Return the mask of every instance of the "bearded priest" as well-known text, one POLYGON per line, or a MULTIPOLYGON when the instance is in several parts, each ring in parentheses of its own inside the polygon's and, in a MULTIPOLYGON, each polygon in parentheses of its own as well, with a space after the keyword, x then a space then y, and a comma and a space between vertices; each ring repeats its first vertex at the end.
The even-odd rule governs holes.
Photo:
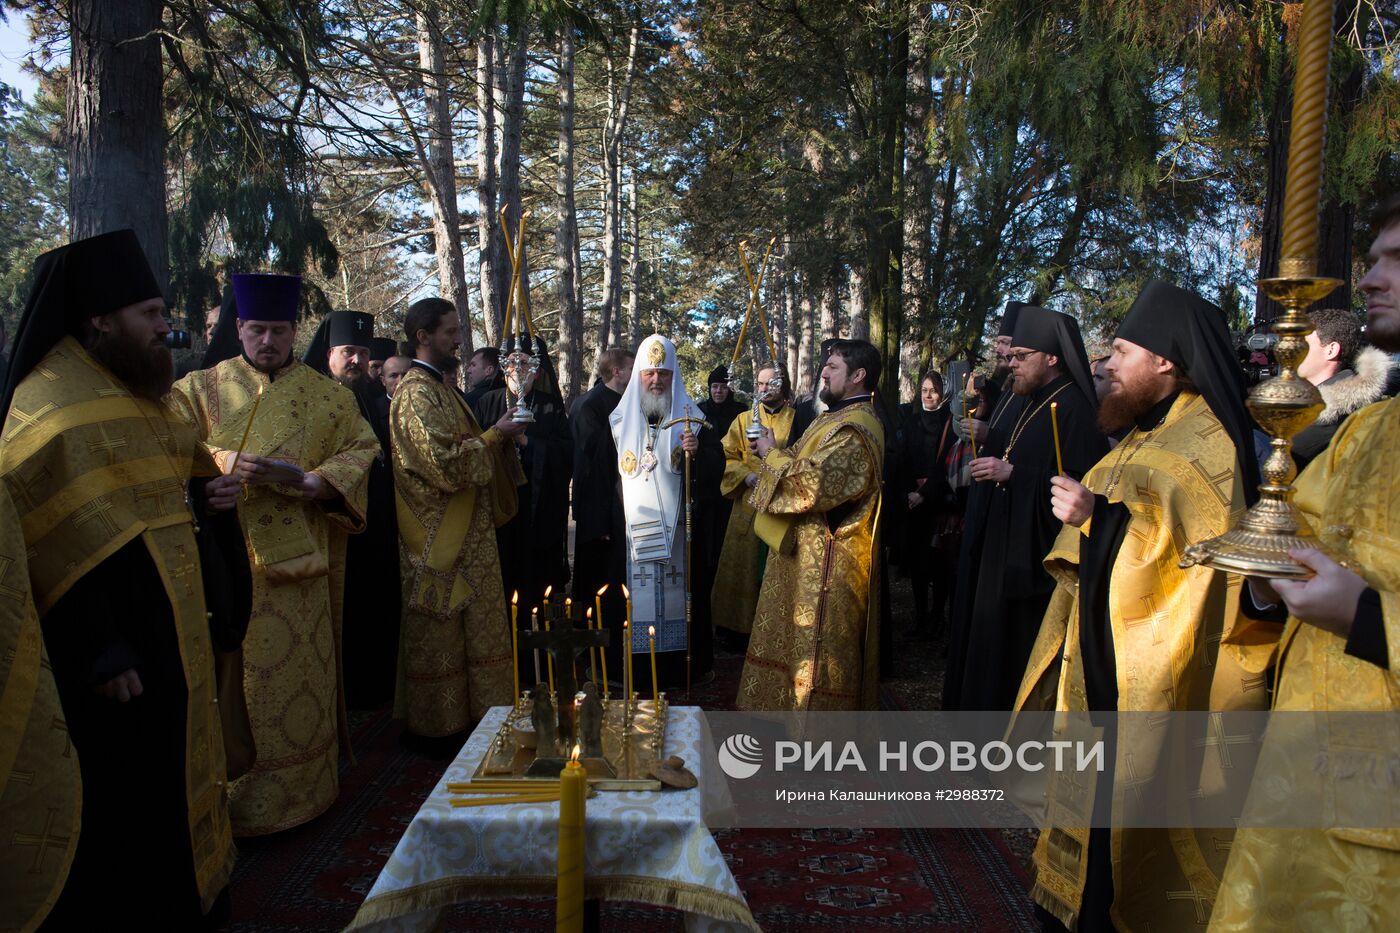
POLYGON ((869 585, 879 579, 877 534, 885 444, 883 426, 872 405, 872 391, 878 382, 882 362, 875 348, 863 340, 837 340, 821 372, 821 401, 828 407, 790 448, 778 448, 772 428, 750 445, 759 462, 758 478, 746 501, 757 513, 754 530, 770 549, 737 700, 738 709, 786 711, 875 709, 878 674, 879 591, 869 585))
POLYGON ((348 535, 365 529, 369 470, 380 449, 351 392, 292 357, 301 282, 299 276, 235 274, 233 281, 242 354, 177 381, 168 399, 171 410, 193 427, 224 473, 240 477, 247 491, 238 511, 253 570, 253 613, 244 647, 244 684, 258 760, 252 771, 232 783, 230 811, 235 836, 265 835, 303 824, 329 808, 338 795, 338 751, 348 736, 339 666, 348 535))
MULTIPOLYGON (((684 686, 689 655, 692 678, 708 676, 713 666, 713 643, 707 599, 692 609, 691 626, 687 633, 687 575, 684 477, 686 453, 691 456, 692 490, 717 486, 725 461, 717 430, 703 421, 703 413, 684 388, 673 343, 655 333, 640 343, 629 384, 608 419, 615 447, 625 526, 626 583, 632 599, 631 651, 645 656, 649 649, 648 627, 655 627, 658 676, 663 687, 684 686)), ((708 580, 701 579, 701 560, 694 560, 691 569, 697 573, 689 586, 693 602, 708 594, 708 580)), ((608 617, 609 628, 619 629, 622 620, 608 617)), ((691 538, 696 555, 702 553, 701 543, 691 538)), ((644 694, 634 679, 634 691, 644 694)))

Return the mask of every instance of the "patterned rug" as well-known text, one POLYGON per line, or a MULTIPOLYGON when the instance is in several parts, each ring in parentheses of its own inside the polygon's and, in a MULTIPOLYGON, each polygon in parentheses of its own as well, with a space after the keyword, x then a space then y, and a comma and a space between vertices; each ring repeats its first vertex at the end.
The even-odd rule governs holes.
MULTIPOLYGON (((1001 833, 982 830, 811 829, 807 830, 724 830, 715 836, 764 931, 881 930, 1037 930, 1027 895, 1029 882, 1021 860, 1001 833)), ((352 730, 359 765, 342 768, 340 797, 330 811, 305 826, 271 837, 242 842, 234 878, 232 932, 341 930, 351 919, 414 813, 443 773, 447 764, 407 750, 399 741, 400 727, 383 711, 353 715, 352 730)), ((543 899, 472 903, 449 912, 447 930, 511 933, 554 929, 553 903, 543 899)), ((932 669, 942 668, 937 644, 904 638, 899 613, 896 676, 882 687, 882 707, 895 709, 926 708, 932 669)), ((642 905, 605 903, 600 928, 608 933, 667 933, 684 929, 680 914, 642 905)), ((732 709, 743 656, 720 650, 715 680, 695 688, 692 702, 711 709, 732 709)))

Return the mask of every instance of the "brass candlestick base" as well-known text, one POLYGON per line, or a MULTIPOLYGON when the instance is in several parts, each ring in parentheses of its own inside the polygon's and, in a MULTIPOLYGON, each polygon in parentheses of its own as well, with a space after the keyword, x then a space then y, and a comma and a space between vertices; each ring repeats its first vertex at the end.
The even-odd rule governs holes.
MULTIPOLYGON (((1284 305, 1287 311, 1273 323, 1273 331, 1281 338, 1274 351, 1281 368, 1280 375, 1255 386, 1250 393, 1246 404, 1259 426, 1271 435, 1272 452, 1263 465, 1259 499, 1232 530, 1221 536, 1188 546, 1179 565, 1184 568, 1200 565, 1250 576, 1278 578, 1306 578, 1312 573, 1290 560, 1289 549, 1308 548, 1325 550, 1292 501, 1297 470, 1291 455, 1292 438, 1314 421, 1325 405, 1317 388, 1297 375, 1297 367, 1308 353, 1305 338, 1314 328, 1304 309, 1342 284, 1339 280, 1314 276, 1312 264, 1295 260, 1280 264, 1286 277, 1260 280, 1258 286, 1271 298, 1284 305)), ((1239 456, 1250 456, 1253 452, 1241 451, 1239 456)))

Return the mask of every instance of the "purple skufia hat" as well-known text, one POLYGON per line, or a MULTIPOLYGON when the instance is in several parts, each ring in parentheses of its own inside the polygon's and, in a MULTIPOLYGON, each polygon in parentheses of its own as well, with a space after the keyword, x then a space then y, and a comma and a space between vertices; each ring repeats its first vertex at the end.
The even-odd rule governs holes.
POLYGON ((298 314, 301 277, 296 275, 238 273, 232 276, 232 284, 239 320, 274 321, 296 322, 298 314))

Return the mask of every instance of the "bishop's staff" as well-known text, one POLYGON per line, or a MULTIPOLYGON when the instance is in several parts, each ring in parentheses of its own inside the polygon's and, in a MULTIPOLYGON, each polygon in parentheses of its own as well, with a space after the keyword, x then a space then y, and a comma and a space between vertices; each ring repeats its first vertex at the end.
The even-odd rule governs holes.
MULTIPOLYGON (((692 522, 692 505, 693 499, 691 487, 692 465, 692 453, 685 449, 684 456, 685 549, 685 611, 686 633, 686 692, 687 702, 691 697, 692 661, 692 593, 691 562, 693 529, 692 522)), ((689 405, 686 405, 683 417, 673 419, 663 424, 663 429, 682 423, 685 425, 683 433, 686 438, 693 435, 692 424, 699 424, 702 429, 711 426, 707 421, 691 416, 689 405)))

